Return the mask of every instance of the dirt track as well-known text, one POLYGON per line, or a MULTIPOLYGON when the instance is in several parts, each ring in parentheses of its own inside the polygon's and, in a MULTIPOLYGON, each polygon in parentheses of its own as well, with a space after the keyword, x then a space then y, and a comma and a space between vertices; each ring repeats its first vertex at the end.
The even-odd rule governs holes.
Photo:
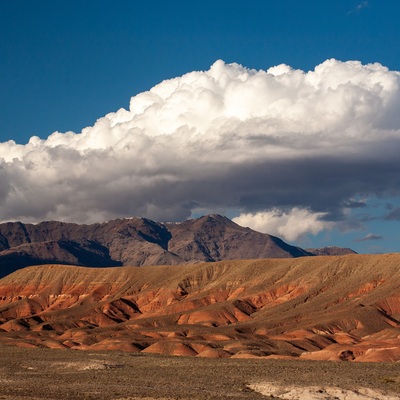
POLYGON ((358 363, 273 360, 215 359, 180 357, 171 357, 115 352, 95 352, 42 349, 25 349, 9 347, 0 347, 0 399, 108 399, 191 399, 195 400, 216 399, 256 399, 271 398, 254 391, 253 385, 268 382, 283 386, 295 385, 302 386, 335 387, 354 390, 361 387, 378 389, 387 393, 396 393, 400 400, 400 364, 358 363))

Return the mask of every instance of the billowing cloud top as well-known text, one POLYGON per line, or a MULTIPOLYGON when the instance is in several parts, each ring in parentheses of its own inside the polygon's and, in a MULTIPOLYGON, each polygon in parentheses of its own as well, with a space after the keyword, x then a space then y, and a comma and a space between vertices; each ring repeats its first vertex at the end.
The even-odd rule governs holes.
POLYGON ((124 216, 138 215, 161 220, 181 220, 200 210, 207 212, 230 210, 254 218, 277 214, 278 208, 287 217, 292 209, 299 216, 304 209, 310 220, 332 220, 340 218, 343 205, 358 195, 398 195, 400 171, 398 150, 400 142, 400 74, 377 64, 363 65, 358 61, 341 62, 331 58, 307 73, 282 64, 259 72, 236 64, 226 64, 220 60, 214 63, 208 71, 191 73, 164 82, 132 98, 129 109, 108 114, 80 133, 54 133, 45 140, 33 136, 25 146, 10 142, 0 143, 0 220, 25 220, 34 221, 49 219, 90 222, 124 216))

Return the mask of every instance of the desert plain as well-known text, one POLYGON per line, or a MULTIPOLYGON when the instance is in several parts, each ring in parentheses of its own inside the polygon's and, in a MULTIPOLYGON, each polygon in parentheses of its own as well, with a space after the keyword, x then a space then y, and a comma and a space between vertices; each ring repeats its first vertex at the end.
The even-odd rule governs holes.
POLYGON ((287 360, 242 359, 227 358, 221 359, 167 356, 113 351, 79 351, 55 349, 32 349, 0 346, 0 399, 14 400, 27 399, 67 399, 130 400, 137 399, 158 400, 257 399, 345 399, 349 400, 362 399, 400 399, 400 363, 363 363, 287 360))

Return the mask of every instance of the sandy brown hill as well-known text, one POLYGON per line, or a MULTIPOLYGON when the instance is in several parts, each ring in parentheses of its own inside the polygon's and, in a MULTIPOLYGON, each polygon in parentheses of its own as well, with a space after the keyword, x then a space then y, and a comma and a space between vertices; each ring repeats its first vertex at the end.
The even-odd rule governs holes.
POLYGON ((80 349, 120 349, 126 351, 212 357, 297 357, 311 359, 362 361, 400 361, 400 254, 387 255, 358 255, 216 262, 181 266, 163 266, 139 268, 127 267, 100 269, 51 265, 24 268, 0 280, 0 340, 5 343, 26 346, 56 347, 80 349))
POLYGON ((97 224, 83 225, 51 221, 37 224, 24 224, 20 222, 0 224, 0 278, 20 268, 32 265, 55 263, 99 267, 123 265, 172 265, 205 261, 216 261, 224 259, 241 259, 275 257, 295 257, 309 255, 305 250, 289 245, 275 237, 253 231, 248 228, 243 228, 226 218, 218 215, 211 215, 177 224, 162 224, 143 218, 119 219, 97 224))

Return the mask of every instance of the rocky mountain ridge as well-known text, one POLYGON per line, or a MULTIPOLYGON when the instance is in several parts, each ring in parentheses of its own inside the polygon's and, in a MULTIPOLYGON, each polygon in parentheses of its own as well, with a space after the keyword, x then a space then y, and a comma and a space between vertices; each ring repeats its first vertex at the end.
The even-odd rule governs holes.
POLYGON ((129 265, 135 266, 150 265, 170 265, 227 259, 262 258, 274 257, 282 258, 309 255, 308 251, 289 245, 276 237, 241 227, 225 217, 218 215, 210 215, 180 223, 160 223, 144 218, 119 219, 90 225, 83 225, 52 221, 35 224, 24 224, 20 222, 12 222, 0 224, 0 277, 26 266, 53 263, 99 267, 129 265))
MULTIPOLYGON (((0 277, 27 266, 45 264, 61 264, 97 267, 106 267, 128 265, 134 266, 153 265, 173 265, 234 259, 289 258, 319 254, 318 249, 306 250, 288 244, 276 237, 242 227, 225 217, 215 214, 177 223, 160 223, 144 218, 118 219, 90 225, 50 221, 33 224, 26 224, 19 222, 11 222, 0 224, 0 277)), ((335 254, 340 255, 340 248, 335 248, 335 254)))

